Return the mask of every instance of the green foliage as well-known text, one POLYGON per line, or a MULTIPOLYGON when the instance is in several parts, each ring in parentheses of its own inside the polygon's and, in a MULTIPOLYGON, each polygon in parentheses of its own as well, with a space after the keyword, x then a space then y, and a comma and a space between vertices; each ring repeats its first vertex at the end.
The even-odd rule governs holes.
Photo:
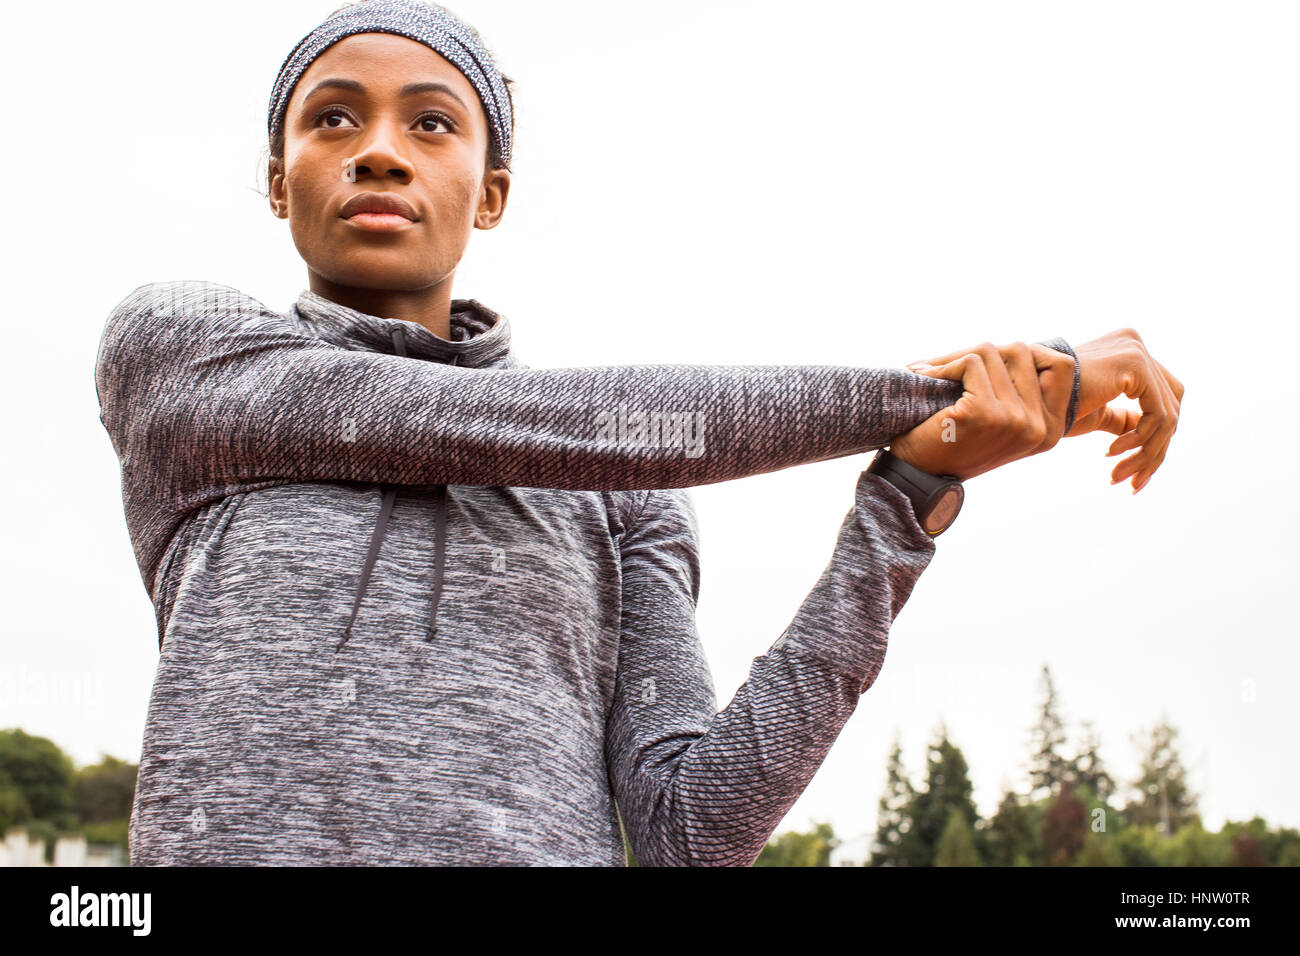
POLYGON ((0 731, 0 834, 13 825, 25 828, 30 838, 44 840, 47 863, 52 860, 54 842, 61 836, 83 834, 88 843, 118 845, 126 852, 137 770, 137 766, 107 755, 98 764, 77 770, 69 757, 49 739, 29 735, 17 728, 0 731))
POLYGON ((972 830, 980 818, 971 797, 972 789, 967 764, 960 750, 949 740, 946 727, 941 727, 937 739, 930 744, 927 763, 927 789, 915 794, 906 811, 912 823, 902 841, 901 852, 910 865, 933 865, 938 847, 953 811, 957 811, 972 830))
POLYGON ((830 852, 841 843, 834 835, 832 826, 828 823, 816 823, 811 833, 789 832, 783 833, 774 841, 769 841, 760 854, 754 866, 801 867, 830 867, 830 852))
POLYGON ((1231 865, 1233 861, 1231 839, 1222 833, 1209 833, 1202 828, 1200 821, 1196 819, 1180 828, 1175 835, 1164 843, 1160 857, 1160 866, 1202 866, 1219 867, 1231 865))
POLYGON ((73 790, 74 805, 78 819, 84 823, 92 823, 118 820, 130 816, 138 769, 135 765, 110 756, 104 756, 100 763, 80 769, 76 773, 73 790))
POLYGON ((1116 837, 1110 833, 1089 831, 1086 834, 1082 848, 1075 858, 1072 865, 1092 867, 1100 866, 1113 867, 1120 867, 1124 865, 1124 860, 1116 837))
POLYGON ((1144 825, 1127 826, 1115 835, 1115 842, 1125 867, 1151 867, 1161 865, 1164 838, 1153 827, 1144 825))
POLYGON ((22 795, 31 818, 45 820, 71 818, 73 805, 72 788, 74 769, 72 761, 57 745, 45 738, 28 735, 19 728, 0 731, 0 774, 22 795))
POLYGON ((1290 828, 1284 828, 1274 832, 1266 831, 1262 839, 1266 858, 1270 864, 1282 866, 1300 866, 1300 831, 1290 828))
POLYGON ((26 799, 21 790, 4 771, 0 769, 0 835, 13 826, 19 824, 31 818, 32 814, 26 799))
POLYGON ((1227 821, 1220 832, 1229 842, 1232 849, 1232 859, 1230 865, 1239 866, 1270 866, 1271 845, 1281 834, 1270 834, 1263 818, 1255 817, 1250 821, 1243 823, 1227 821))
POLYGON ((992 819, 980 820, 970 799, 971 788, 964 757, 948 740, 947 731, 929 748, 927 785, 922 791, 913 790, 903 766, 897 735, 890 754, 885 791, 880 802, 871 865, 972 865, 969 850, 974 851, 975 865, 1002 866, 1300 866, 1300 831, 1293 828, 1270 829, 1261 817, 1242 823, 1227 822, 1219 834, 1204 831, 1176 746, 1177 731, 1163 720, 1140 743, 1145 749, 1133 799, 1119 809, 1116 783, 1103 766, 1098 738, 1086 720, 1084 741, 1071 758, 1063 756, 1067 742, 1049 669, 1042 668, 1043 700, 1034 733, 1029 795, 1006 791, 992 819))
POLYGON ((1066 741, 1063 722, 1058 712, 1057 697, 1048 666, 1044 665, 1041 678, 1043 698, 1038 721, 1031 733, 1032 754, 1029 773, 1032 798, 1055 793, 1060 784, 1072 778, 1073 768, 1071 761, 1060 752, 1066 741))
POLYGON ((976 851, 971 828, 962 812, 954 807, 950 814, 948 823, 936 849, 934 866, 979 866, 980 861, 976 851))
POLYGON ((910 807, 916 796, 916 792, 902 764, 900 739, 896 731, 887 766, 886 786, 878 806, 877 821, 877 830, 871 852, 870 866, 911 866, 906 854, 905 838, 911 826, 910 807))
POLYGON ((1104 806, 1115 793, 1117 788, 1113 779, 1105 769, 1100 754, 1100 742, 1090 722, 1083 721, 1085 735, 1080 749, 1072 761, 1072 778, 1078 790, 1086 789, 1096 796, 1104 806))
POLYGON ((1041 842, 1042 808, 1026 801, 1011 791, 1006 791, 994 816, 980 832, 979 843, 985 865, 998 866, 1035 865, 1041 858, 1041 842))
MULTIPOLYGON (((1190 792, 1186 779, 1186 773, 1176 748, 1177 730, 1163 720, 1151 730, 1145 740, 1145 753, 1141 762, 1140 775, 1133 787, 1136 796, 1124 809, 1125 819, 1132 823, 1156 826, 1162 834, 1172 836, 1181 828, 1199 819, 1196 813, 1196 799, 1190 792)), ((1142 743, 1139 734, 1134 742, 1142 743)))
POLYGON ((124 851, 128 850, 129 817, 120 819, 83 825, 80 830, 89 844, 119 845, 124 851))

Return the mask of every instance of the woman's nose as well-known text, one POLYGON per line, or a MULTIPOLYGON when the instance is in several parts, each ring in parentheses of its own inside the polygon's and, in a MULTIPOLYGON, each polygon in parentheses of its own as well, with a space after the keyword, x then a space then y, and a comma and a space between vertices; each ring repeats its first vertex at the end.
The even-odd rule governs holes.
POLYGON ((352 182, 373 176, 390 176, 402 182, 409 182, 414 174, 413 166, 396 146, 388 124, 379 124, 362 150, 343 161, 342 177, 345 181, 352 182))

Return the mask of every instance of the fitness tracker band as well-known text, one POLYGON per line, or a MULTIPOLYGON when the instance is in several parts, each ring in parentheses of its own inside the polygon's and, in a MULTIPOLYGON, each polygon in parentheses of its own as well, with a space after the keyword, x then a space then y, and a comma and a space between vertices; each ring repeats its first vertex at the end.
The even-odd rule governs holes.
POLYGON ((950 475, 933 475, 920 470, 893 454, 886 448, 880 448, 866 472, 878 475, 902 491, 911 501, 918 521, 924 531, 933 538, 942 533, 952 525, 964 502, 964 489, 960 480, 950 475))

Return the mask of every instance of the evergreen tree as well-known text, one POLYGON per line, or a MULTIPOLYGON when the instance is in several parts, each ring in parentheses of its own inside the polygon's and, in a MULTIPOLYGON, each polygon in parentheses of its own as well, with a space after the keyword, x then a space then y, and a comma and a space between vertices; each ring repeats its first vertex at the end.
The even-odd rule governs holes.
POLYGON ((916 793, 902 763, 900 738, 896 729, 887 767, 886 786, 878 806, 876 835, 871 849, 870 866, 904 866, 913 864, 905 857, 904 848, 905 838, 911 827, 909 808, 916 793))
MULTIPOLYGON (((1133 785, 1133 798, 1125 807, 1124 814, 1127 824, 1154 825, 1164 836, 1172 836, 1182 827, 1199 819, 1196 809, 1196 799, 1189 789, 1184 768, 1176 748, 1177 730, 1163 719, 1149 734, 1138 778, 1133 785)), ((1142 747, 1140 736, 1135 735, 1135 743, 1142 747)))
POLYGON ((947 825, 936 849, 934 866, 979 866, 980 862, 975 847, 971 828, 963 814, 959 809, 954 808, 950 813, 947 825))
POLYGON ((926 790, 913 796, 907 815, 911 818, 911 825, 902 842, 903 852, 910 865, 933 865, 937 849, 953 811, 957 810, 972 830, 980 819, 971 797, 972 788, 965 759, 960 750, 949 740, 946 727, 942 727, 938 739, 929 746, 926 790))
POLYGON ((1035 866, 1040 858, 1039 826, 1035 807, 1025 804, 1019 796, 1007 788, 994 816, 983 833, 984 862, 990 866, 1035 866))
POLYGON ((1048 666, 1044 665, 1042 671, 1043 702, 1038 721, 1032 731, 1031 742, 1033 749, 1030 766, 1030 797, 1034 799, 1055 794, 1061 783, 1073 778, 1073 762, 1062 755, 1061 750, 1066 741, 1063 723, 1059 715, 1056 694, 1048 666))
POLYGON ((1100 743, 1090 721, 1083 721, 1083 727, 1085 732, 1080 750, 1072 762, 1072 775, 1077 786, 1087 788, 1103 803, 1107 803, 1116 790, 1114 781, 1104 768, 1099 751, 1100 743))

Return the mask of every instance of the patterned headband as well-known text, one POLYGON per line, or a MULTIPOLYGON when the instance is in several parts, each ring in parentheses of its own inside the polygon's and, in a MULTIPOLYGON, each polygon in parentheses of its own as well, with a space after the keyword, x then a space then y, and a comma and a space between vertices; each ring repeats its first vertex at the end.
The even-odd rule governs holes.
POLYGON ((296 84, 312 62, 328 47, 346 37, 360 33, 387 33, 403 36, 424 44, 447 59, 460 70, 474 87, 483 106, 493 144, 504 166, 510 162, 512 116, 510 98, 504 80, 487 50, 469 27, 440 5, 417 0, 360 0, 335 12, 298 43, 282 65, 272 90, 268 113, 268 135, 272 143, 282 130, 288 104, 296 84))

